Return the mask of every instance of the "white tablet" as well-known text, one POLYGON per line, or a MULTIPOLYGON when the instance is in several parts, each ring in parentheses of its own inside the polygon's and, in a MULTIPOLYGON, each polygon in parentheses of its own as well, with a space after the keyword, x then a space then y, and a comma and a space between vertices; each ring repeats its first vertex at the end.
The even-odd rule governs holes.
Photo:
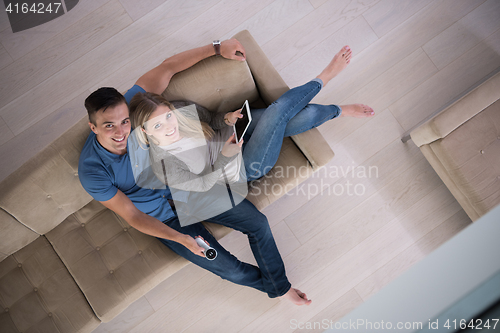
POLYGON ((238 119, 236 123, 233 126, 234 131, 235 135, 236 143, 239 143, 243 137, 250 124, 252 120, 248 102, 248 100, 246 100, 243 105, 242 108, 241 113, 243 117, 238 119), (238 126, 235 125, 237 124, 238 126))

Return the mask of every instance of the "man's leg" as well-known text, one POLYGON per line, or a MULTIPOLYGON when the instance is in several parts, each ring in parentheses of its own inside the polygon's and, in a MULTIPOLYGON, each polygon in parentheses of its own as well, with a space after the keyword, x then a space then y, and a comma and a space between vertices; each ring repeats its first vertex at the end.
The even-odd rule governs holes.
POLYGON ((254 288, 261 291, 266 292, 262 281, 262 277, 260 269, 253 265, 239 261, 237 258, 219 244, 216 240, 201 223, 196 223, 182 228, 177 217, 166 222, 168 226, 182 233, 187 234, 193 237, 202 236, 217 252, 217 257, 213 260, 209 260, 203 257, 196 255, 182 245, 176 242, 164 239, 158 239, 164 244, 178 254, 197 265, 208 270, 224 279, 232 282, 238 284, 254 288))
POLYGON ((285 267, 276 245, 266 217, 260 212, 255 207, 252 203, 245 199, 239 204, 232 209, 217 216, 209 219, 207 221, 227 226, 245 233, 249 239, 251 249, 259 266, 262 277, 262 281, 264 289, 271 298, 282 296, 290 290, 291 286, 286 276, 285 267))

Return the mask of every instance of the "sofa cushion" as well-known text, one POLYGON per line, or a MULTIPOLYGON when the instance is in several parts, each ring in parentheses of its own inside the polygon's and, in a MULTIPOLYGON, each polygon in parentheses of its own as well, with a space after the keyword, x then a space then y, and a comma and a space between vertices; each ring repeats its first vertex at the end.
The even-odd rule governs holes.
POLYGON ((0 262, 0 306, 1 310, 0 319, 0 332, 6 332, 89 332, 98 326, 100 322, 94 314, 87 301, 71 276, 46 239, 42 236, 19 251, 0 262))
POLYGON ((455 183, 458 188, 465 196, 476 211, 480 217, 481 216, 500 203, 500 99, 460 126, 444 138, 430 144, 431 148, 455 183))
POLYGON ((16 252, 36 239, 39 235, 20 223, 9 214, 4 211, 5 210, 0 209, 0 231, 1 229, 0 238, 0 262, 10 255, 16 252))
POLYGON ((92 199, 81 186, 77 172, 78 157, 90 130, 85 119, 82 120, 41 152, 31 159, 7 178, 1 184, 2 190, 0 194, 0 207, 20 222, 39 234, 44 234, 56 226, 68 216, 86 204, 92 199))
POLYGON ((97 316, 103 321, 109 321, 136 300, 141 297, 155 286, 187 264, 186 260, 174 253, 154 237, 148 236, 132 228, 120 217, 96 201, 91 201, 88 205, 71 215, 58 226, 46 235, 60 257, 89 301, 97 316))
POLYGON ((180 72, 173 76, 167 88, 162 94, 168 101, 179 100, 187 100, 195 102, 214 112, 228 112, 241 108, 246 98, 250 103, 258 99, 259 95, 249 67, 245 61, 230 60, 220 57, 213 56, 201 61, 187 70, 180 72))

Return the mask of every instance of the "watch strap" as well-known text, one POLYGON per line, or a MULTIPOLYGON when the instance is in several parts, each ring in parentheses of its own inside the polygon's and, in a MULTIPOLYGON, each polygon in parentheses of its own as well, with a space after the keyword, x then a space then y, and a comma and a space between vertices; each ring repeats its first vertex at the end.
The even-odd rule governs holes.
POLYGON ((215 52, 216 56, 220 56, 221 54, 221 44, 219 40, 215 40, 213 41, 213 45, 215 52))

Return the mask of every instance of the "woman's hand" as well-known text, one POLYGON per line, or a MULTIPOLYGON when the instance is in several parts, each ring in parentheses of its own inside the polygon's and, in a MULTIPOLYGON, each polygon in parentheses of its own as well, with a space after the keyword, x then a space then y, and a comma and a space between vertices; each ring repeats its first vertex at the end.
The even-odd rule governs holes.
POLYGON ((233 112, 227 112, 224 118, 225 121, 228 126, 233 126, 236 122, 238 119, 243 118, 243 115, 241 113, 242 109, 241 108, 233 112))
MULTIPOLYGON (((182 245, 183 245, 196 255, 203 257, 205 257, 204 250, 202 247, 200 247, 194 238, 188 235, 185 235, 185 237, 182 243, 182 245)), ((198 236, 198 237, 203 239, 204 240, 201 236, 198 236)))
POLYGON ((237 154, 241 151, 242 143, 243 145, 243 140, 242 140, 238 143, 236 143, 235 136, 234 132, 225 143, 223 147, 221 152, 222 154, 223 155, 227 157, 231 157, 237 154))

